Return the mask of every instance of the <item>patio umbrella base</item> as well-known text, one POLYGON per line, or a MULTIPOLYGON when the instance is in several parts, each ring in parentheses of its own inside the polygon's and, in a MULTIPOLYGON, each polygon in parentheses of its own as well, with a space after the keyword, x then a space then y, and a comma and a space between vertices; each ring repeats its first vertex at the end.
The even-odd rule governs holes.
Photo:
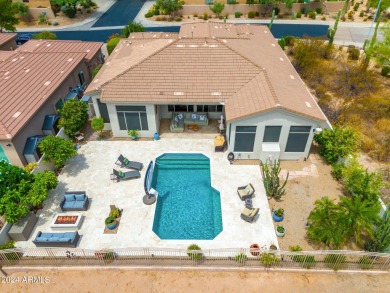
POLYGON ((152 194, 153 195, 150 195, 146 194, 143 198, 143 203, 146 205, 150 205, 154 203, 155 203, 156 199, 156 196, 152 194))

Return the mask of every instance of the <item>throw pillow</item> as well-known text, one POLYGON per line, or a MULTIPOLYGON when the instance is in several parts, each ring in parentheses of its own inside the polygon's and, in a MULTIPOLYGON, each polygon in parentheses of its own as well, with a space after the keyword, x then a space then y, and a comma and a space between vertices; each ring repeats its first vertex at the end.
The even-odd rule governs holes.
POLYGON ((74 194, 65 194, 64 197, 65 197, 65 201, 74 201, 75 199, 74 194))
POLYGON ((206 120, 205 119, 205 115, 200 115, 199 119, 202 121, 206 120))
POLYGON ((123 162, 126 166, 129 162, 130 161, 126 158, 125 159, 124 157, 123 162))
POLYGON ((120 177, 124 177, 125 174, 121 171, 118 172, 120 177))
POLYGON ((191 118, 194 119, 198 118, 197 117, 197 115, 195 114, 191 114, 191 118))
POLYGON ((183 118, 183 114, 179 114, 178 117, 180 120, 183 118))
POLYGON ((75 197, 76 201, 84 201, 85 197, 84 194, 76 194, 75 197))

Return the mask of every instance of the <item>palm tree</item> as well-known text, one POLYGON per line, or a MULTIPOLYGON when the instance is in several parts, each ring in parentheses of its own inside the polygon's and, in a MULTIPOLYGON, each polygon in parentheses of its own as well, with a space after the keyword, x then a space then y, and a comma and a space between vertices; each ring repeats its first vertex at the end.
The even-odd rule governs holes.
POLYGON ((366 234, 372 236, 374 231, 374 224, 379 221, 379 213, 380 207, 378 202, 374 202, 366 200, 362 200, 359 196, 355 196, 351 198, 345 197, 341 198, 340 206, 342 209, 342 216, 341 221, 345 224, 346 230, 347 235, 354 237, 358 245, 362 245, 362 240, 361 235, 366 234))
POLYGON ((309 224, 307 234, 309 238, 315 241, 319 242, 323 242, 325 245, 336 248, 340 247, 345 241, 345 228, 343 224, 340 220, 342 217, 341 210, 339 206, 334 204, 332 200, 327 197, 323 197, 322 199, 315 202, 315 208, 310 214, 308 218, 309 224))

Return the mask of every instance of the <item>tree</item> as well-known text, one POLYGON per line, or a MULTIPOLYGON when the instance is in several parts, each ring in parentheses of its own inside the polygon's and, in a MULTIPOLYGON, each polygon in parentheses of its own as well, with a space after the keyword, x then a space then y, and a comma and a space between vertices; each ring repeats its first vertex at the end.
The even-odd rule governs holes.
POLYGON ((160 9, 161 14, 170 15, 172 19, 173 18, 174 18, 178 10, 182 9, 182 1, 178 0, 157 0, 156 6, 157 4, 160 9))
MULTIPOLYGON (((390 1, 386 0, 382 0, 381 3, 381 7, 380 5, 379 11, 386 11, 389 7, 390 9, 390 1)), ((367 8, 371 7, 376 9, 378 5, 379 1, 380 0, 369 0, 367 4, 367 8)))
POLYGON ((217 2, 218 1, 214 2, 215 3, 209 5, 210 10, 218 16, 219 16, 224 9, 225 8, 225 4, 221 2, 217 2))
POLYGON ((55 136, 49 135, 44 138, 38 145, 40 149, 44 155, 43 160, 47 162, 53 163, 57 170, 71 157, 76 155, 77 153, 71 140, 65 139, 55 136))
POLYGON ((21 18, 23 18, 27 16, 29 11, 29 7, 25 4, 22 2, 17 1, 17 2, 13 3, 17 6, 18 14, 18 16, 21 18))
POLYGON ((270 13, 273 8, 275 5, 277 1, 275 0, 259 0, 258 3, 264 5, 264 9, 265 13, 263 14, 267 14, 270 13))
POLYGON ((319 153, 326 159, 328 163, 334 164, 341 158, 346 158, 350 155, 354 154, 358 150, 360 141, 359 136, 353 128, 347 127, 343 129, 337 125, 334 129, 326 129, 318 134, 314 134, 314 140, 320 147, 319 153))
POLYGON ((286 0, 284 2, 285 6, 288 10, 292 10, 291 9, 293 6, 293 2, 294 4, 295 0, 286 0))
POLYGON ((363 200, 359 197, 355 197, 351 198, 343 197, 341 199, 340 206, 342 210, 341 222, 345 225, 347 238, 353 235, 358 245, 362 245, 362 234, 372 236, 374 231, 374 224, 379 222, 379 216, 380 206, 378 201, 374 202, 366 200, 363 200))
POLYGON ((35 207, 39 207, 42 205, 43 201, 47 199, 48 194, 48 190, 50 190, 56 188, 58 183, 58 179, 54 172, 48 171, 44 171, 43 173, 39 173, 35 174, 35 180, 32 186, 27 195, 28 198, 30 199, 27 201, 35 207))
POLYGON ((119 36, 115 37, 114 37, 110 39, 107 43, 107 50, 109 55, 111 54, 121 39, 121 37, 119 36))
POLYGON ((344 243, 345 239, 345 230, 344 226, 342 222, 340 222, 341 216, 341 210, 339 206, 335 204, 328 197, 324 197, 315 202, 315 208, 311 212, 308 218, 309 228, 308 226, 307 234, 310 239, 315 241, 324 243, 326 245, 334 248, 338 248, 344 243))
POLYGON ((52 33, 48 31, 42 31, 42 32, 37 34, 33 36, 33 39, 39 40, 42 39, 52 40, 56 40, 57 38, 56 34, 52 33))
POLYGON ((144 32, 145 30, 142 24, 132 21, 133 22, 129 22, 129 24, 123 28, 122 33, 126 38, 133 32, 144 32))
POLYGON ((18 18, 16 16, 19 12, 19 4, 14 3, 10 0, 0 0, 0 32, 3 32, 4 30, 14 32, 16 31, 15 24, 16 26, 19 22, 18 18))
POLYGON ((97 117, 92 119, 91 126, 94 131, 98 131, 99 132, 99 136, 100 138, 103 137, 104 121, 105 120, 101 117, 97 117))
POLYGON ((59 122, 59 126, 64 128, 65 133, 72 138, 77 132, 80 132, 85 123, 88 118, 88 105, 84 102, 80 102, 74 99, 72 99, 67 101, 59 112, 61 116, 59 122))

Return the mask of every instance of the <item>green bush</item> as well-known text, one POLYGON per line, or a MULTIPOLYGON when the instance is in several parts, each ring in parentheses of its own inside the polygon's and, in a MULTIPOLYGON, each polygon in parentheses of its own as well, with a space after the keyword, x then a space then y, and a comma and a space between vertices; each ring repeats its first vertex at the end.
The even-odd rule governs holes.
POLYGON ((334 270, 334 271, 338 271, 340 269, 344 268, 346 264, 346 256, 342 254, 328 254, 330 255, 326 255, 324 259, 325 266, 334 270))
POLYGON ((305 14, 306 8, 304 7, 303 6, 300 10, 301 14, 305 14))
POLYGON ((127 38, 128 37, 129 37, 131 33, 136 32, 144 32, 145 29, 144 28, 142 24, 132 21, 126 26, 125 26, 123 30, 122 31, 123 36, 127 38))
MULTIPOLYGON (((73 156, 76 156, 77 152, 74 147, 72 140, 66 139, 56 136, 48 135, 38 144, 39 148, 44 155, 43 159, 45 162, 49 162, 53 164, 57 170, 68 160, 73 156)), ((77 103, 83 103, 82 101, 77 103)))
POLYGON ((363 270, 368 270, 372 268, 373 260, 368 256, 363 256, 359 259, 358 264, 359 262, 359 267, 363 270))
POLYGON ((65 5, 61 7, 61 11, 69 18, 74 18, 76 14, 76 11, 73 6, 67 5, 65 5))
POLYGON ((47 20, 46 16, 41 14, 40 16, 39 14, 38 20, 38 24, 41 25, 45 24, 47 21, 47 20))
POLYGON ((198 260, 202 259, 202 254, 201 249, 198 245, 194 244, 193 244, 189 246, 188 246, 187 250, 192 252, 188 252, 187 255, 193 260, 198 260), (193 252, 195 251, 201 251, 199 252, 193 252))
POLYGON ((354 13, 355 12, 351 11, 348 13, 348 19, 353 20, 354 18, 354 13))
POLYGON ((107 42, 107 50, 109 55, 111 54, 121 39, 120 37, 115 37, 111 39, 107 42))
POLYGON ((349 52, 348 57, 351 60, 359 60, 360 52, 360 50, 356 48, 353 49, 349 52))
POLYGON ((359 7, 360 3, 355 3, 354 7, 353 8, 354 11, 357 11, 359 7))
POLYGON ((282 38, 278 40, 278 43, 283 50, 285 49, 286 44, 286 40, 283 38, 282 38))
POLYGON ((248 18, 254 18, 255 16, 255 12, 254 11, 250 11, 248 14, 248 18))
POLYGON ((280 262, 280 258, 275 255, 276 254, 270 253, 262 253, 260 256, 260 262, 263 266, 268 267, 270 267, 280 262))
POLYGON ((6 242, 2 245, 0 245, 0 250, 8 249, 12 249, 15 248, 15 241, 11 240, 7 242, 6 242))
MULTIPOLYGON (((314 266, 316 262, 314 256, 310 255, 293 255, 292 258, 292 260, 296 262, 301 264, 301 266, 307 269, 309 269, 314 266)), ((290 246, 289 248, 289 251, 294 252, 298 252, 302 251, 302 248, 298 245, 294 246, 290 246)))
POLYGON ((284 38, 286 42, 286 46, 293 46, 295 42, 295 39, 297 39, 293 36, 285 36, 284 38))
POLYGON ((205 13, 204 11, 203 16, 203 20, 208 20, 208 16, 209 17, 206 11, 205 13))
POLYGON ((100 64, 96 66, 93 70, 92 74, 92 78, 94 78, 100 70, 102 68, 103 64, 100 64))
POLYGON ((364 11, 362 11, 359 13, 359 17, 364 17, 364 11))
POLYGON ((59 122, 59 126, 64 128, 65 133, 72 138, 76 133, 81 131, 85 123, 88 118, 88 114, 87 112, 88 108, 87 103, 78 101, 73 99, 67 101, 59 112, 61 116, 59 122))
POLYGON ((322 8, 316 8, 315 11, 317 14, 322 14, 322 8))
POLYGON ((390 63, 388 64, 383 65, 383 66, 381 70, 381 75, 386 77, 389 76, 390 72, 390 63))
POLYGON ((209 5, 210 10, 215 14, 217 15, 215 16, 219 16, 224 9, 225 5, 223 2, 221 2, 215 1, 213 4, 209 5))
POLYGON ((37 34, 33 36, 33 39, 39 40, 41 39, 56 40, 57 38, 56 34, 52 33, 48 31, 42 31, 42 32, 37 34))
POLYGON ((314 20, 315 18, 316 20, 316 13, 314 11, 310 11, 308 15, 308 17, 314 20))
POLYGON ((242 14, 241 12, 235 12, 235 18, 239 18, 243 15, 242 14))
POLYGON ((344 168, 345 168, 344 164, 338 163, 336 163, 332 165, 332 172, 331 170, 333 177, 337 180, 341 180, 342 178, 342 173, 344 168))
POLYGON ((314 135, 314 140, 320 147, 319 153, 325 158, 327 162, 333 164, 337 162, 341 158, 346 158, 350 155, 354 154, 359 148, 360 142, 359 136, 354 129, 348 127, 342 128, 338 126, 333 129, 326 129, 319 133, 314 135))
POLYGON ((301 18, 302 14, 303 13, 299 11, 299 12, 296 13, 296 18, 301 18))
POLYGON ((145 15, 144 14, 145 18, 149 18, 155 15, 153 11, 148 11, 145 15))
POLYGON ((234 257, 235 261, 242 263, 246 261, 247 259, 247 255, 244 253, 240 253, 238 254, 234 257))
POLYGON ((280 11, 281 10, 277 7, 276 6, 273 10, 275 11, 275 15, 279 15, 280 11))

